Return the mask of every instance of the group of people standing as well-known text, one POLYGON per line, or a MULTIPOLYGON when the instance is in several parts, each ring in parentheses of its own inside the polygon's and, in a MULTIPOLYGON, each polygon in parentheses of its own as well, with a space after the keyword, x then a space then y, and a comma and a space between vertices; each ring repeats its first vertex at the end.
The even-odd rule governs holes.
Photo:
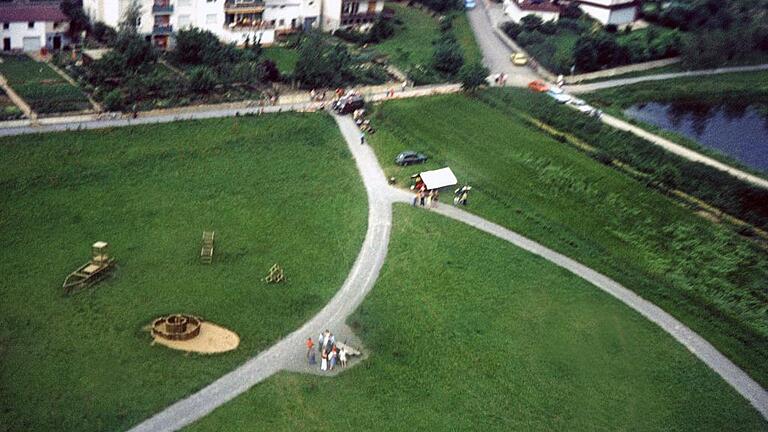
MULTIPOLYGON (((324 332, 320 333, 318 340, 318 351, 320 355, 320 371, 331 371, 336 367, 337 363, 346 368, 348 355, 345 346, 337 347, 335 337, 327 328, 324 332)), ((317 364, 315 346, 313 339, 309 336, 306 341, 307 351, 307 359, 309 364, 313 366, 317 364)))
POLYGON ((416 194, 413 200, 413 206, 419 205, 423 207, 436 207, 439 202, 439 190, 431 190, 427 191, 423 186, 421 189, 417 190, 416 194))

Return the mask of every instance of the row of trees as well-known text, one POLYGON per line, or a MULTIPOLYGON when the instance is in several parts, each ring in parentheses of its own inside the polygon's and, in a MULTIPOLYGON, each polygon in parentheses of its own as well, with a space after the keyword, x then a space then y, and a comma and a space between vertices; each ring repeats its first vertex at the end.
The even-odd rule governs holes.
POLYGON ((681 48, 681 54, 684 64, 690 67, 709 67, 744 58, 761 53, 768 53, 768 0, 681 0, 669 3, 658 0, 648 0, 642 10, 643 18, 650 22, 687 32, 681 48))
POLYGON ((620 35, 615 26, 603 26, 588 17, 581 15, 577 8, 569 7, 568 12, 556 22, 543 22, 538 16, 525 16, 519 24, 509 22, 502 25, 502 30, 527 50, 534 57, 547 68, 557 73, 568 73, 572 65, 580 72, 588 72, 606 68, 676 56, 681 53, 682 39, 679 31, 658 31, 654 27, 641 32, 632 33, 630 27, 620 35), (569 51, 557 45, 570 36, 577 36, 573 50, 569 51), (551 36, 563 36, 559 38, 551 36))

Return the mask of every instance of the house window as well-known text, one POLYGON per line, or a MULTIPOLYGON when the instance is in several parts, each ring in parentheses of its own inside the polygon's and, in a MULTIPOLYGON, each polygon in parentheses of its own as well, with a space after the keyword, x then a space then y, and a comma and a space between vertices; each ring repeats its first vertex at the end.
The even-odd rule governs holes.
POLYGON ((209 14, 207 15, 206 16, 206 24, 213 25, 217 24, 216 23, 216 14, 209 14))
POLYGON ((190 26, 191 24, 191 19, 190 15, 179 15, 178 18, 178 26, 181 28, 185 28, 190 26))
POLYGON ((29 23, 28 21, 28 28, 30 29, 34 28, 35 21, 34 23, 34 21, 30 21, 29 23))
POLYGON ((284 19, 281 19, 278 21, 278 25, 279 27, 283 27, 284 25, 284 19))
POLYGON ((3 24, 3 28, 4 30, 8 30, 10 25, 8 22, 4 22, 3 24))

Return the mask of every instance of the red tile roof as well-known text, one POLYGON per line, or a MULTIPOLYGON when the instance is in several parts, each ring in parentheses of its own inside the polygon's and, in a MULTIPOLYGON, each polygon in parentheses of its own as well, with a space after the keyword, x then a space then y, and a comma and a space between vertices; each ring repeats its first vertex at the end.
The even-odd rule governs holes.
POLYGON ((59 21, 67 21, 68 19, 60 9, 58 5, 0 5, 0 22, 19 22, 42 21, 48 21, 52 22, 59 21))
POLYGON ((521 10, 529 11, 550 12, 560 12, 560 7, 548 1, 524 0, 518 0, 517 4, 521 10))

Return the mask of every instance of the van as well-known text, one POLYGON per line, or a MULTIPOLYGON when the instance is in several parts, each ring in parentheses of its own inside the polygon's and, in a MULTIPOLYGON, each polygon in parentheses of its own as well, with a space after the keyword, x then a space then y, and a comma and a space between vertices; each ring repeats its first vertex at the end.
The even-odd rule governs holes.
POLYGON ((358 96, 353 96, 340 100, 339 103, 335 106, 335 110, 342 115, 351 113, 358 109, 364 108, 364 101, 362 97, 358 96))

